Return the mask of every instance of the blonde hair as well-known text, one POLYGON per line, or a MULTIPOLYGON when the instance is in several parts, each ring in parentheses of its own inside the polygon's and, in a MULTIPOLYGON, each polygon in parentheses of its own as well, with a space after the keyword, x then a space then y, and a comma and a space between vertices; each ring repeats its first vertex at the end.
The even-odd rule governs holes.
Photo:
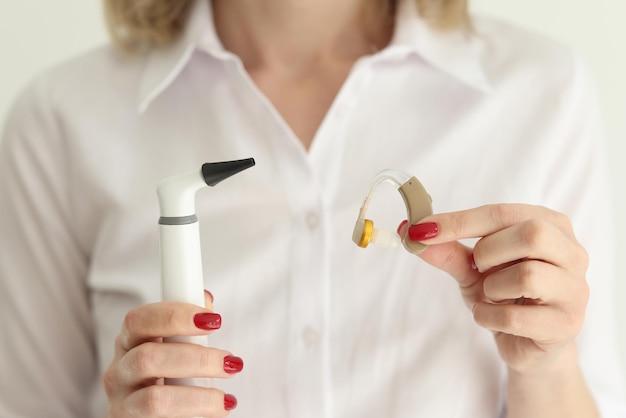
MULTIPOLYGON (((198 0, 104 0, 104 7, 107 25, 113 41, 118 45, 131 50, 141 46, 161 46, 169 44, 178 38, 184 28, 193 2, 198 0)), ((415 0, 420 13, 431 26, 435 28, 445 30, 469 24, 467 5, 467 0, 415 0)), ((388 0, 390 4, 389 10, 394 10, 395 0, 388 0)))

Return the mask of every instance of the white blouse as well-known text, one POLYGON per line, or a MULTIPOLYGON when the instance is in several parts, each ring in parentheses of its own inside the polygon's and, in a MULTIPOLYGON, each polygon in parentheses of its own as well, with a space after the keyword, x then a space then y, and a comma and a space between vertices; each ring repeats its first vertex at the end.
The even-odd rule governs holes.
MULTIPOLYGON (((223 327, 210 337, 210 344, 233 352, 246 361, 243 373, 214 385, 237 397, 239 404, 233 417, 364 418, 498 417, 504 412, 506 372, 490 332, 477 326, 462 300, 455 281, 404 250, 360 249, 351 242, 351 232, 372 175, 385 168, 398 168, 414 174, 432 195, 435 212, 461 210, 489 203, 518 202, 544 205, 568 214, 592 259, 588 275, 592 295, 579 344, 583 371, 605 417, 626 417, 614 330, 611 203, 595 92, 585 67, 569 49, 501 22, 476 18, 472 34, 431 32, 410 1, 402 1, 392 42, 387 48, 358 60, 306 151, 272 104, 252 82, 238 57, 225 50, 215 34, 209 2, 198 1, 184 36, 174 46, 140 55, 124 55, 107 45, 42 74, 19 98, 7 122, 0 162, 0 310, 2 343, 0 347, 0 417, 103 417, 107 407, 99 376, 113 358, 113 344, 127 310, 138 305, 160 300, 157 185, 164 177, 192 170, 208 162, 254 157, 257 166, 197 194, 196 206, 202 238, 205 285, 215 296, 215 308, 223 317, 223 327)), ((393 188, 380 187, 367 213, 381 226, 394 229, 406 215, 400 196, 393 188)))

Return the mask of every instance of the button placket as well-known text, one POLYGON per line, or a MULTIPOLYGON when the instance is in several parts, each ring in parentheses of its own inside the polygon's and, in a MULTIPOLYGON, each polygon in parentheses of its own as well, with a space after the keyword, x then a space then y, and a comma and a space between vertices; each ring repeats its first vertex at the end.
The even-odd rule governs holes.
POLYGON ((311 210, 306 213, 305 218, 305 222, 309 229, 312 231, 318 228, 320 223, 320 217, 318 213, 315 211, 311 210))
POLYGON ((320 341, 321 335, 314 327, 308 326, 304 328, 302 334, 302 338, 305 345, 310 348, 318 345, 320 341))
POLYGON ((316 185, 315 177, 312 173, 306 178, 300 177, 292 191, 293 235, 293 243, 291 251, 290 287, 289 352, 289 392, 288 401, 290 416, 309 417, 323 417, 327 408, 326 389, 326 353, 324 348, 326 307, 324 300, 326 296, 326 280, 325 275, 327 262, 325 248, 324 230, 321 226, 322 220, 319 190, 316 185))

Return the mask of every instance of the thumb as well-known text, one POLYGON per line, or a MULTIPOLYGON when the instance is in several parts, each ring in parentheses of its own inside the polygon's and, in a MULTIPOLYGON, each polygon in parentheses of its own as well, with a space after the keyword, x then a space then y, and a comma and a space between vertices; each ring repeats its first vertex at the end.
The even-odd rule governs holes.
POLYGON ((431 245, 424 251, 418 255, 423 260, 429 264, 451 275, 459 284, 463 288, 473 286, 481 277, 480 273, 472 267, 472 252, 470 248, 456 241, 446 243, 431 245))
MULTIPOLYGON (((481 273, 474 267, 473 260, 472 249, 464 245, 457 241, 453 241, 430 245, 422 252, 418 256, 427 263, 451 275, 458 283, 467 302, 473 304, 481 300, 482 288, 481 273)), ((404 237, 407 232, 408 226, 403 222, 398 229, 399 236, 404 237)))

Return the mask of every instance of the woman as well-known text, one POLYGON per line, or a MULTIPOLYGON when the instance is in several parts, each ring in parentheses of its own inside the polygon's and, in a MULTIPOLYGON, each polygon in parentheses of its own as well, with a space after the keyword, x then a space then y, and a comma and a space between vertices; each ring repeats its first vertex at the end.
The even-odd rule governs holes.
MULTIPOLYGON (((19 99, 9 119, 0 163, 1 303, 4 322, 2 416, 223 417, 236 407, 240 417, 566 417, 624 416, 612 334, 610 213, 595 95, 584 67, 568 50, 542 38, 495 21, 469 18, 465 1, 274 1, 221 0, 128 2, 109 0, 106 4, 117 47, 105 47, 63 65, 36 80, 19 99), (258 166, 197 197, 206 275, 206 307, 160 302, 156 186, 162 179, 205 163, 253 156, 258 166), (351 230, 370 178, 384 168, 400 168, 417 176, 431 193, 436 214, 413 225, 400 224, 397 233, 430 246, 419 258, 404 251, 361 250, 350 242, 351 230), (208 334, 211 348, 161 342, 164 336, 208 334), (163 385, 163 377, 214 377, 208 388, 163 385)), ((369 211, 381 224, 396 225, 406 216, 394 190, 381 190, 369 211)))

